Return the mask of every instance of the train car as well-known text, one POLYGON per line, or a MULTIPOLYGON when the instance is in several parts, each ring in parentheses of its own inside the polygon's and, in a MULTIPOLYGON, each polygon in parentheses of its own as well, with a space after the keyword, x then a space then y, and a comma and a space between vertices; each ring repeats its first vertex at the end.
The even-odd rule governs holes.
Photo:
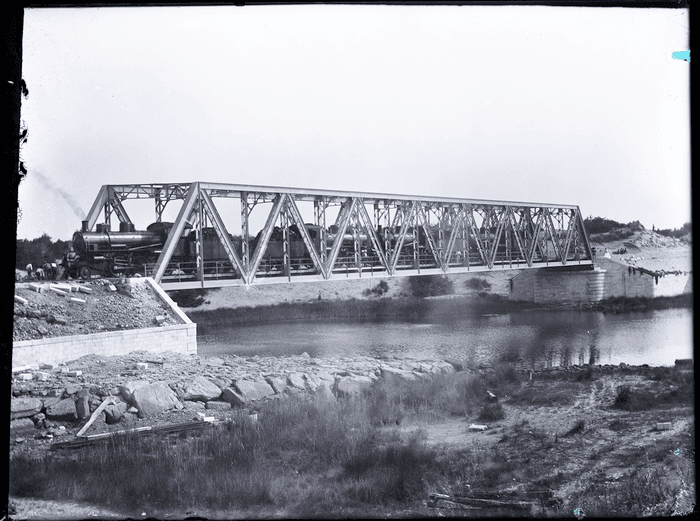
MULTIPOLYGON (((84 229, 73 234, 73 246, 80 260, 71 268, 71 275, 76 277, 91 278, 93 274, 108 276, 130 275, 147 272, 146 266, 154 264, 162 251, 174 223, 157 222, 148 226, 146 230, 136 231, 132 223, 120 223, 119 232, 112 232, 108 225, 98 224, 94 233, 84 229)), ((236 269, 230 260, 214 228, 204 228, 200 239, 201 251, 197 251, 197 231, 191 229, 180 238, 170 261, 178 275, 191 276, 197 273, 200 260, 205 274, 215 274, 225 276, 237 276, 236 269)), ((358 261, 364 266, 380 266, 379 258, 373 250, 372 242, 364 231, 349 227, 343 235, 337 260, 343 267, 351 267, 358 261)), ((408 229, 402 245, 400 266, 410 267, 418 260, 423 267, 435 262, 431 252, 429 242, 423 229, 419 227, 408 229)), ((271 275, 284 273, 285 269, 285 250, 283 228, 274 227, 259 267, 260 272, 271 275)), ((293 225, 288 228, 288 269, 297 272, 315 269, 311 256, 297 226, 293 225)), ((400 228, 380 228, 378 232, 382 245, 388 244, 391 249, 396 248, 400 228)), ((305 223, 306 230, 317 252, 321 252, 322 227, 305 223)), ((467 249, 462 238, 458 236, 450 264, 468 262, 465 254, 467 249)), ((326 254, 330 253, 338 233, 337 227, 333 225, 325 233, 326 254)), ((251 259, 261 238, 262 231, 249 240, 248 249, 251 259)), ((238 255, 242 256, 242 238, 228 234, 238 255)), ((444 233, 443 244, 447 244, 450 234, 449 229, 444 233)), ((437 241, 437 229, 431 229, 432 236, 437 241)), ((473 254, 474 246, 472 238, 468 250, 473 254)))

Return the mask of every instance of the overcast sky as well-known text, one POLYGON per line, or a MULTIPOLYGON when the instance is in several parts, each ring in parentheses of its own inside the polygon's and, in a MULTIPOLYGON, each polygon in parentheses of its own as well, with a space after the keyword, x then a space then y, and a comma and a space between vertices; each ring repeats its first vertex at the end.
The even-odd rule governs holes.
MULTIPOLYGON (((688 10, 522 6, 366 6, 303 5, 289 6, 26 9, 22 69, 30 94, 22 103, 22 118, 30 133, 20 154, 29 171, 19 190, 21 212, 17 238, 34 238, 44 233, 66 241, 78 227, 103 184, 202 181, 580 205, 583 214, 623 221, 640 220, 646 227, 675 228, 690 220, 689 62, 671 58, 673 52, 689 49, 688 10)), ((135 223, 143 230, 153 219, 135 223)))

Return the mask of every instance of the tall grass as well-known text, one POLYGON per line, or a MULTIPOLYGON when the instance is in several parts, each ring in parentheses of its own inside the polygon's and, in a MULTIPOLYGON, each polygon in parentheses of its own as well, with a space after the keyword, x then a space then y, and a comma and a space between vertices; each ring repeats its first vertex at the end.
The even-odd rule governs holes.
POLYGON ((667 476, 657 469, 652 470, 641 470, 621 481, 616 483, 604 482, 597 482, 574 494, 568 501, 569 511, 573 513, 573 509, 580 509, 586 517, 599 518, 622 517, 667 517, 674 513, 673 501, 680 491, 680 487, 670 483, 667 476))
POLYGON ((10 494, 18 496, 86 501, 128 511, 205 508, 221 510, 269 505, 305 515, 321 514, 308 508, 308 504, 323 505, 337 513, 425 497, 429 488, 434 489, 441 483, 467 480, 463 474, 471 465, 464 461, 460 470, 453 468, 416 434, 404 439, 395 431, 389 438, 382 426, 399 424, 406 418, 429 418, 439 414, 476 414, 485 403, 487 386, 498 393, 499 385, 511 385, 512 373, 503 370, 499 375, 484 376, 467 374, 437 375, 410 383, 386 379, 377 382, 361 396, 337 399, 329 395, 297 395, 265 404, 260 408, 257 423, 244 414, 225 425, 187 433, 144 436, 133 435, 114 437, 98 445, 67 452, 50 452, 38 457, 23 454, 12 457, 10 468, 10 494))

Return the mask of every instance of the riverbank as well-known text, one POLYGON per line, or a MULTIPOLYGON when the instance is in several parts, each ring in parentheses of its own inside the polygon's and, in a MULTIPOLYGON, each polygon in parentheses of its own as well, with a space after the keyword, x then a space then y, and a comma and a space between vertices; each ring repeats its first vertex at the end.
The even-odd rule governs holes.
POLYGON ((201 310, 197 308, 182 308, 194 323, 210 325, 244 325, 256 323, 271 323, 283 321, 324 320, 387 320, 432 321, 448 317, 475 314, 503 314, 513 312, 545 310, 551 311, 575 309, 618 313, 622 312, 680 308, 693 309, 693 294, 685 294, 672 297, 658 297, 653 299, 618 297, 607 299, 597 303, 566 304, 538 304, 527 302, 510 301, 501 296, 480 292, 473 295, 448 295, 440 297, 417 298, 413 297, 372 298, 341 300, 314 300, 306 302, 285 302, 277 304, 230 308, 219 307, 211 310, 201 310))
MULTIPOLYGON (((109 390, 137 380, 167 383, 183 405, 158 414, 127 418, 109 426, 103 420, 92 425, 87 434, 189 421, 201 414, 215 418, 209 429, 143 436, 132 435, 76 449, 48 450, 56 441, 69 440, 86 420, 54 421, 53 432, 33 427, 38 436, 19 441, 11 436, 10 496, 14 519, 68 518, 59 515, 63 504, 77 504, 98 517, 177 519, 194 516, 212 519, 246 518, 503 516, 572 517, 575 510, 589 517, 689 514, 695 505, 694 442, 694 375, 691 364, 665 368, 618 366, 584 366, 518 373, 508 366, 465 368, 458 363, 372 359, 320 360, 307 357, 186 357, 163 357, 158 364, 148 353, 135 353, 127 359, 83 359, 72 365, 85 371, 63 388, 64 392, 102 389, 103 397, 114 396, 109 390), (266 374, 286 375, 287 390, 235 407, 218 398, 195 397, 190 385, 198 376, 215 385, 235 386, 242 381, 255 381, 266 374), (322 376, 325 372, 333 377, 332 385, 322 376)), ((50 389, 69 383, 17 382, 13 391, 26 390, 24 397, 51 398, 50 389)))

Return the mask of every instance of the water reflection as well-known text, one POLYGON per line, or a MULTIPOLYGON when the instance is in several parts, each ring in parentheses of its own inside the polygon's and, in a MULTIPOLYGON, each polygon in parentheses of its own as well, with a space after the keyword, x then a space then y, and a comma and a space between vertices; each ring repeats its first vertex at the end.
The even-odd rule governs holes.
POLYGON ((278 355, 308 353, 312 356, 337 358, 358 355, 377 357, 389 356, 432 359, 449 357, 465 360, 469 366, 491 365, 501 362, 510 362, 521 368, 540 368, 588 363, 599 364, 627 364, 672 365, 676 358, 692 358, 692 311, 683 309, 613 315, 600 313, 571 311, 543 312, 532 311, 497 315, 474 315, 423 323, 400 322, 337 322, 315 321, 230 327, 198 326, 199 354, 278 355))

